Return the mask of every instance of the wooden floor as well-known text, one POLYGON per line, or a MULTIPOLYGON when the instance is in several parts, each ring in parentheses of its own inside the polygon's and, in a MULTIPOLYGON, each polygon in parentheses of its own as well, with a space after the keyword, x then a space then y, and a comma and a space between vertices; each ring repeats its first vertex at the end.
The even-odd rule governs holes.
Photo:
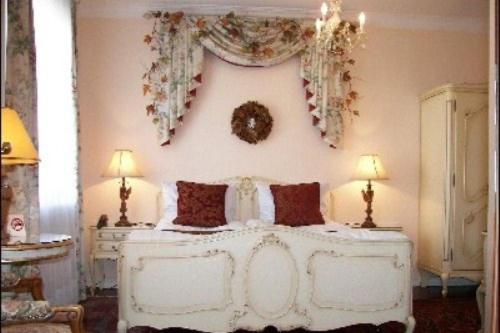
MULTIPOLYGON (((461 286, 459 287, 449 287, 449 293, 447 298, 441 298, 441 287, 415 287, 413 291, 413 311, 417 323, 415 333, 476 333, 480 326, 480 318, 475 297, 476 286, 461 286)), ((88 333, 115 333, 118 313, 116 289, 104 289, 97 292, 96 296, 90 297, 81 303, 85 308, 85 325, 88 333)), ((358 325, 328 332, 333 333, 402 333, 406 330, 403 324, 390 322, 377 327, 372 325, 358 325)), ((155 333, 159 331, 145 327, 130 329, 128 333, 155 333)), ((162 332, 179 332, 178 328, 160 331, 162 332)), ((278 332, 271 327, 265 330, 265 333, 278 332)), ((307 331, 294 329, 293 333, 302 333, 307 331)), ((186 330, 180 330, 184 332, 193 332, 186 330)))
MULTIPOLYGON (((413 287, 413 300, 422 300, 434 298, 441 298, 441 287, 435 286, 430 287, 425 287, 427 288, 419 287, 413 287)), ((460 298, 475 298, 475 293, 478 286, 476 285, 472 285, 470 286, 452 286, 448 287, 448 297, 455 298, 459 297, 460 298)))

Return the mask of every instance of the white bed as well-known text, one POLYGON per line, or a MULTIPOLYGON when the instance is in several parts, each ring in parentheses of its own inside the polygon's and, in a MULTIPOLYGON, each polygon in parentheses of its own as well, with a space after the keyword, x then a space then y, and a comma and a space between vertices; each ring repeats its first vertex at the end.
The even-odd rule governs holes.
MULTIPOLYGON (((301 327, 313 331, 322 331, 362 323, 382 324, 391 320, 406 323, 408 333, 413 331, 415 323, 412 313, 411 274, 411 242, 404 235, 394 232, 355 230, 336 224, 293 228, 252 221, 253 227, 239 227, 232 231, 224 231, 206 235, 195 235, 161 230, 133 231, 128 240, 121 243, 118 268, 119 290, 119 314, 118 331, 122 333, 132 326, 148 326, 158 328, 179 327, 208 332, 230 332, 238 329, 259 330, 271 325, 283 331, 301 327)), ((237 184, 237 211, 241 220, 259 217, 254 178, 234 178, 227 181, 237 184)))

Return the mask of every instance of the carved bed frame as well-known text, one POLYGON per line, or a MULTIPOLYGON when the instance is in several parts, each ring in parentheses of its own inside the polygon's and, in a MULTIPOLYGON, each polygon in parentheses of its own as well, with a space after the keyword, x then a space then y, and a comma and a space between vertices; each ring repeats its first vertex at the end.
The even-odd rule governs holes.
MULTIPOLYGON (((398 321, 407 324, 407 332, 413 332, 415 321, 412 315, 411 256, 412 246, 409 240, 375 241, 341 239, 337 237, 283 226, 272 226, 263 228, 252 228, 236 231, 228 231, 177 242, 128 240, 121 243, 118 264, 119 296, 119 312, 118 333, 125 333, 127 328, 135 326, 150 326, 158 329, 176 327, 208 332, 229 332, 239 329, 257 331, 271 325, 282 331, 299 328, 315 331, 329 330, 361 323, 382 324, 389 321, 398 321)), ((221 182, 235 182, 238 186, 238 216, 247 218, 256 216, 256 201, 255 178, 232 178, 221 182)))

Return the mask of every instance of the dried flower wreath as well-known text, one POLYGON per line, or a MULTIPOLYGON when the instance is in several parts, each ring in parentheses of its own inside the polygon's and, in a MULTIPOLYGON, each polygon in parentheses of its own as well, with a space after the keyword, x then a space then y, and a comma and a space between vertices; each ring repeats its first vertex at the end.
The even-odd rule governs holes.
POLYGON ((273 120, 267 108, 261 104, 255 101, 248 101, 234 110, 231 121, 232 133, 238 136, 242 140, 252 144, 256 144, 260 141, 265 140, 269 135, 271 131, 273 123, 273 120))

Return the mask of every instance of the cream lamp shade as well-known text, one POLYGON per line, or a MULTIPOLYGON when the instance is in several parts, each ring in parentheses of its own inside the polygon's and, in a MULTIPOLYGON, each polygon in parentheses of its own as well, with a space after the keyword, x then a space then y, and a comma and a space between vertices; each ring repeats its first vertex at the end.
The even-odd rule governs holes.
POLYGON ((39 163, 38 154, 28 133, 19 116, 16 111, 10 108, 1 108, 1 143, 2 147, 1 162, 2 165, 31 164, 39 163))
POLYGON ((103 174, 104 177, 142 177, 142 175, 137 168, 131 150, 119 149, 115 150, 108 167, 103 174))
POLYGON ((367 154, 365 155, 361 155, 359 159, 357 169, 353 179, 362 180, 379 180, 388 179, 384 168, 380 159, 378 155, 374 154, 367 154))

